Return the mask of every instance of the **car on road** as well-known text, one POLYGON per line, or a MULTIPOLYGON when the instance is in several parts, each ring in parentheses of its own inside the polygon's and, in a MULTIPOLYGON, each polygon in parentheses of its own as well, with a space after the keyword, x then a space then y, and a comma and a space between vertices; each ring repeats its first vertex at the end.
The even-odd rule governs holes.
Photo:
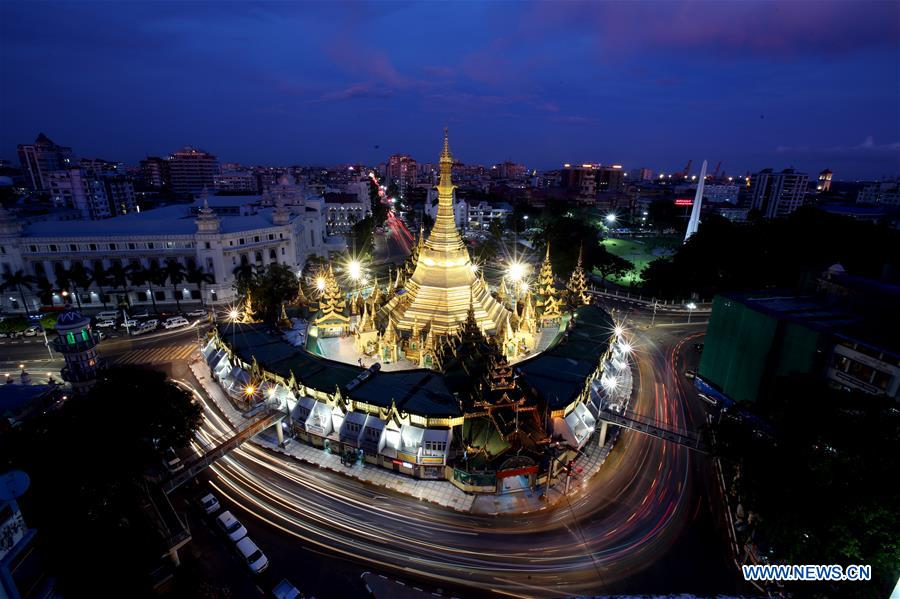
POLYGON ((42 331, 41 327, 36 325, 32 325, 27 328, 23 331, 23 335, 27 337, 33 337, 37 335, 42 331))
POLYGON ((272 595, 277 599, 296 599, 301 596, 300 591, 286 578, 280 581, 272 590, 272 595))
POLYGON ((203 317, 207 316, 207 311, 204 309, 195 309, 185 313, 185 316, 190 317, 203 317))
POLYGON ((247 535, 247 530, 234 516, 231 512, 226 510, 216 518, 216 522, 221 531, 228 536, 229 540, 236 542, 238 541, 247 535))
POLYGON ((166 319, 163 323, 163 327, 167 330, 180 327, 182 326, 186 326, 190 324, 188 320, 181 316, 177 316, 166 319))
POLYGON ((107 328, 115 326, 116 322, 115 320, 99 320, 93 325, 97 328, 107 328))
POLYGON ((268 559, 251 539, 246 536, 236 543, 236 547, 239 553, 244 559, 249 569, 255 574, 259 574, 266 570, 269 564, 268 559))
POLYGON ((182 470, 184 466, 181 460, 171 447, 164 452, 164 462, 169 473, 174 474, 182 470))
POLYGON ((689 379, 694 379, 696 376, 696 371, 692 369, 686 369, 685 372, 685 377, 689 379))
POLYGON ((200 498, 200 505, 206 514, 209 515, 216 513, 220 508, 219 502, 215 496, 211 493, 210 493, 200 498))

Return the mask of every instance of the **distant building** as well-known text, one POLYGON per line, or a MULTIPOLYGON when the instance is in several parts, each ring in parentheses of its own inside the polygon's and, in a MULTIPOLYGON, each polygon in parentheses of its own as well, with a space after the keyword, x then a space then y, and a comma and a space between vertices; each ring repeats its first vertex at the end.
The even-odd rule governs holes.
POLYGON ((837 265, 819 281, 817 293, 782 293, 726 294, 715 298, 698 374, 702 379, 733 400, 754 401, 771 390, 778 376, 807 374, 823 378, 835 386, 857 389, 873 394, 900 399, 900 349, 897 338, 889 331, 896 330, 897 320, 892 310, 900 301, 900 288, 843 274, 837 265))
POLYGON ((258 179, 251 171, 237 169, 229 170, 224 169, 214 177, 214 187, 218 192, 231 193, 241 193, 254 194, 258 193, 258 179))
MULTIPOLYGON (((43 599, 58 596, 54 587, 54 579, 48 575, 36 537, 38 531, 28 527, 15 498, 0 498, 0 597, 7 598, 43 599)), ((19 496, 28 486, 27 477, 24 483, 13 496, 19 496)), ((13 473, 3 473, 4 478, 13 473)))
POLYGON ((636 181, 649 181, 653 179, 653 172, 650 168, 642 167, 633 171, 632 178, 636 181))
POLYGON ((216 157, 204 151, 186 145, 184 148, 174 153, 169 160, 169 170, 172 190, 174 194, 184 197, 194 196, 198 194, 205 188, 213 189, 215 185, 215 178, 219 171, 218 161, 216 157))
POLYGON ((497 222, 502 225, 513 212, 512 208, 509 204, 502 202, 494 203, 490 203, 486 201, 482 201, 477 204, 472 204, 468 206, 467 215, 467 224, 470 229, 477 230, 489 229, 493 222, 497 222))
MULTIPOLYGON (((468 203, 461 199, 454 189, 453 196, 453 204, 454 218, 457 228, 461 230, 465 230, 468 223, 468 203)), ((431 219, 436 219, 438 207, 438 193, 436 188, 429 188, 423 210, 424 214, 427 214, 431 219)))
POLYGON ((514 163, 509 161, 505 161, 496 165, 492 166, 490 173, 491 179, 508 180, 519 180, 525 178, 527 174, 527 171, 525 165, 514 163))
POLYGON ((140 168, 142 182, 147 188, 154 189, 159 189, 170 186, 170 178, 169 161, 164 158, 150 156, 140 162, 139 168, 140 168))
POLYGON ((368 213, 367 207, 369 203, 367 197, 365 202, 361 201, 359 194, 346 192, 331 192, 324 195, 326 214, 326 230, 328 235, 344 235, 350 232, 354 224, 365 218, 368 213))
POLYGON ((829 192, 831 188, 832 177, 833 175, 832 171, 827 169, 820 172, 818 178, 817 191, 822 192, 829 192))
POLYGON ((876 205, 900 207, 900 181, 895 181, 891 182, 887 181, 873 184, 866 187, 859 192, 856 200, 858 204, 869 204, 876 205))
POLYGON ((48 187, 47 178, 49 173, 67 168, 75 164, 72 148, 58 145, 48 138, 44 133, 40 133, 33 144, 18 145, 18 154, 21 165, 23 178, 30 189, 37 191, 45 191, 48 187))
POLYGON ((74 167, 52 172, 46 177, 47 189, 50 193, 51 199, 56 206, 73 208, 82 214, 82 218, 97 220, 135 211, 135 197, 133 185, 130 179, 124 176, 106 176, 98 175, 80 167, 74 167))
POLYGON ((726 203, 736 204, 740 191, 740 186, 732 183, 710 183, 706 182, 704 186, 703 195, 705 200, 710 203, 726 203))
POLYGON ((386 173, 385 184, 389 186, 393 183, 396 183, 401 197, 405 197, 409 188, 416 184, 417 176, 417 168, 416 161, 408 155, 396 154, 390 157, 386 167, 386 173))
POLYGON ((785 216, 793 212, 803 204, 807 190, 808 182, 808 175, 804 173, 798 173, 791 169, 786 169, 776 174, 772 169, 764 169, 751 177, 751 188, 752 208, 759 210, 765 218, 771 218, 785 216))

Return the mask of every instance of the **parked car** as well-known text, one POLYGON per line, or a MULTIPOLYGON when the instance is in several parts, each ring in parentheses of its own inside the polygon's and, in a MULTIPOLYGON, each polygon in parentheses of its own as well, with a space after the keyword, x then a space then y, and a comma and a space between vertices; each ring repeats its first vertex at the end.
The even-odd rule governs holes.
POLYGON ((93 325, 97 328, 107 328, 115 326, 116 322, 115 320, 99 320, 93 325))
POLYGON ((37 335, 42 331, 41 327, 36 325, 32 325, 27 328, 23 331, 23 335, 27 337, 33 337, 37 335))
POLYGON ((150 316, 149 312, 145 309, 139 309, 141 310, 135 311, 131 314, 131 318, 139 319, 140 318, 147 318, 150 316))
POLYGON ((99 322, 100 321, 104 321, 111 320, 115 322, 120 315, 118 311, 103 311, 95 314, 95 320, 99 322))
POLYGON ((238 551, 245 561, 249 569, 255 574, 259 574, 266 570, 269 564, 267 558, 250 538, 245 536, 236 545, 238 551))
POLYGON ((168 448, 164 454, 164 462, 167 469, 172 475, 182 470, 184 466, 181 460, 177 455, 172 448, 168 448))
POLYGON ((287 579, 283 579, 273 588, 272 593, 276 599, 296 599, 301 596, 300 591, 287 579))
POLYGON ((190 317, 203 317, 207 316, 207 311, 204 309, 195 309, 185 313, 185 316, 190 317))
POLYGON ((139 321, 133 318, 128 318, 123 321, 123 322, 121 326, 124 327, 129 328, 134 327, 139 325, 139 321))
POLYGON ((180 327, 182 326, 186 326, 190 324, 188 320, 181 316, 177 316, 166 319, 163 323, 164 328, 167 330, 180 327))
POLYGON ((221 531, 226 534, 230 540, 236 542, 246 536, 247 532, 243 525, 235 518, 231 512, 226 510, 215 519, 221 531))
POLYGON ((158 328, 159 322, 157 319, 149 319, 140 324, 141 328, 154 329, 158 328))
POLYGON ((687 369, 686 368, 685 373, 686 378, 690 379, 694 379, 696 376, 696 371, 691 369, 687 369))
POLYGON ((210 493, 200 498, 200 504, 205 513, 208 515, 214 514, 216 512, 220 509, 220 505, 216 497, 211 493, 210 493))

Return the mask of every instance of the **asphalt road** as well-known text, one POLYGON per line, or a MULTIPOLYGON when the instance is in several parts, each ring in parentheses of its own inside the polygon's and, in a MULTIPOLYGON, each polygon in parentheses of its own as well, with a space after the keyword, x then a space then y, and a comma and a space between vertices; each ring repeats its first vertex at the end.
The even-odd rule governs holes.
MULTIPOLYGON (((588 482, 574 485, 564 506, 515 517, 492 517, 456 512, 290 461, 248 444, 217 463, 209 472, 209 485, 263 538, 258 542, 273 562, 269 576, 288 575, 303 589, 305 580, 322 592, 329 575, 307 568, 311 554, 341 558, 334 575, 358 564, 359 570, 385 571, 431 590, 439 588, 458 596, 491 594, 549 597, 577 594, 634 592, 689 592, 711 594, 737 590, 724 537, 717 526, 715 491, 706 457, 676 445, 625 430, 602 470, 588 482)), ((703 329, 703 324, 670 324, 640 332, 644 317, 635 314, 636 386, 631 410, 675 428, 694 430, 704 422, 705 403, 692 395, 683 378, 676 374, 675 351, 684 337, 703 329)), ((209 405, 203 433, 215 438, 227 433, 227 425, 209 405)), ((326 588, 329 596, 356 596, 356 588, 344 584, 326 588)))

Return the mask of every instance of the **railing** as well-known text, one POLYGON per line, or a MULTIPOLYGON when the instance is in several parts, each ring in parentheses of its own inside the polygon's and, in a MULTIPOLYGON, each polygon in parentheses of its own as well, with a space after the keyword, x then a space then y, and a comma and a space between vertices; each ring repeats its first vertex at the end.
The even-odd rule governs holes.
POLYGON ((280 425, 280 421, 286 416, 283 412, 270 409, 260 418, 238 431, 231 437, 226 439, 204 454, 186 464, 184 470, 164 482, 161 486, 162 491, 167 494, 171 492, 200 473, 219 459, 260 432, 273 425, 280 425))
POLYGON ((709 312, 712 306, 712 302, 707 302, 700 300, 692 300, 688 299, 680 300, 668 300, 645 296, 628 292, 621 292, 617 290, 613 292, 597 289, 590 289, 586 292, 590 295, 609 298, 616 300, 642 304, 650 308, 656 306, 659 310, 666 311, 689 312, 709 312), (695 304, 696 308, 690 309, 686 306, 691 303, 695 304))
POLYGON ((665 428, 657 423, 634 415, 627 416, 606 410, 600 410, 599 415, 600 422, 598 428, 604 422, 610 423, 677 444, 702 453, 710 453, 710 447, 699 435, 685 431, 679 431, 665 428))

